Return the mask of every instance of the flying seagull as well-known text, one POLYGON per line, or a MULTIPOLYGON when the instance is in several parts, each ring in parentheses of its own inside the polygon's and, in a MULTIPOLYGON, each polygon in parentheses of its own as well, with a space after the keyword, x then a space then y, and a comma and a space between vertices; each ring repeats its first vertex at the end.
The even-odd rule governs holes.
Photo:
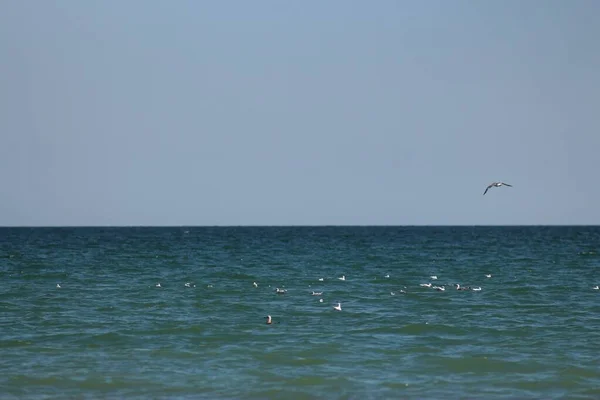
POLYGON ((512 187, 512 185, 502 182, 494 182, 487 186, 487 187, 483 194, 484 195, 486 194, 488 190, 492 187, 498 187, 505 186, 512 187))

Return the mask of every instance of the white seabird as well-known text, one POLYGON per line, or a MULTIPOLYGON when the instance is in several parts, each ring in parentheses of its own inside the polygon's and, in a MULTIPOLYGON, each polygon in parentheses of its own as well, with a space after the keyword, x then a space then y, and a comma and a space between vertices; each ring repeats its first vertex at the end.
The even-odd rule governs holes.
MULTIPOLYGON (((594 288, 593 286, 593 290, 600 290, 600 288, 597 284, 594 288)), ((58 285, 57 286, 58 288, 58 285)))
POLYGON ((502 182, 494 182, 487 186, 487 187, 483 194, 484 196, 490 188, 494 187, 498 187, 505 186, 512 187, 512 185, 502 182))
POLYGON ((340 280, 345 281, 346 279, 344 274, 343 276, 338 278, 340 280))
POLYGON ((258 285, 256 282, 253 282, 253 285, 255 288, 259 286, 258 285))
POLYGON ((61 288, 60 284, 58 284, 57 283, 56 288, 61 288))
POLYGON ((486 278, 490 278, 493 276, 490 274, 486 274, 486 276, 485 274, 486 278))
POLYGON ((334 309, 340 311, 341 311, 341 303, 339 303, 335 306, 333 306, 334 309))

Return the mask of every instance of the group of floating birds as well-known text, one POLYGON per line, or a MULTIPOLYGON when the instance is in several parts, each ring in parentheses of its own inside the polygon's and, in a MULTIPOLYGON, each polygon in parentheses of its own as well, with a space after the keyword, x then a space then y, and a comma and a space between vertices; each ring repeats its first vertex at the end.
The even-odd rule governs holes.
MULTIPOLYGON (((438 286, 429 282, 427 283, 422 283, 418 286, 440 291, 446 291, 446 286, 453 288, 458 291, 473 291, 477 292, 482 291, 482 287, 461 286, 459 283, 449 284, 438 286)), ((494 182, 487 186, 483 194, 484 196, 490 188, 505 186, 512 187, 512 185, 502 182, 494 182)), ((287 293, 287 289, 281 288, 275 288, 275 294, 283 295, 287 293)), ((342 311, 341 303, 338 303, 332 306, 333 310, 342 311)), ((266 320, 266 324, 272 324, 273 320, 271 315, 267 315, 265 318, 266 320)), ((187 282, 183 286, 190 288, 197 286, 191 282, 187 282)), ((312 291, 311 296, 322 296, 323 292, 318 292, 312 291)), ((341 281, 346 281, 345 275, 341 275, 343 276, 336 278, 341 281)), ((429 277, 432 280, 437 280, 438 278, 435 274, 429 277)), ((400 293, 406 294, 406 286, 403 287, 405 288, 400 290, 400 293)), ((600 286, 596 285, 591 289, 596 290, 600 290, 600 286)), ((489 273, 484 276, 489 279, 493 276, 489 273)), ((157 283, 154 287, 158 288, 162 288, 161 284, 157 283)), ((253 282, 253 287, 258 288, 257 282, 253 282)), ((323 282, 325 278, 318 278, 318 281, 323 282)), ((389 278, 390 274, 386 274, 384 278, 389 278)), ((394 296, 396 292, 390 292, 390 295, 394 296)), ((214 286, 210 284, 206 287, 211 288, 214 286)), ((318 302, 324 302, 321 297, 318 302)), ((55 286, 61 288, 60 283, 55 286)))
MULTIPOLYGON (((458 283, 439 286, 435 285, 431 283, 423 283, 418 286, 429 288, 440 291, 445 291, 447 286, 453 287, 459 291, 475 291, 477 292, 482 290, 481 287, 461 287, 458 283)), ((274 293, 282 295, 287 293, 287 290, 283 288, 276 288, 274 293)), ((342 311, 341 303, 338 303, 332 306, 333 310, 342 311)), ((266 324, 272 324, 273 322, 271 315, 266 315, 266 324)), ((321 296, 324 292, 318 292, 312 291, 311 295, 316 296, 321 296)), ((400 293, 406 294, 407 287, 405 285, 403 289, 400 290, 400 293)), ((341 281, 346 281, 345 275, 341 275, 343 276, 336 278, 341 281)), ((429 277, 432 280, 437 280, 438 278, 435 274, 429 277)), ((493 276, 490 274, 485 274, 486 278, 490 278, 493 276)), ((253 287, 258 287, 257 283, 253 281, 253 287)), ((318 281, 323 282, 325 278, 319 278, 318 281)), ((390 278, 390 275, 386 273, 385 278, 390 278)), ((397 293, 393 292, 389 294, 393 296, 397 293)), ((318 302, 323 302, 322 297, 318 302)))
MULTIPOLYGON (((438 291, 445 291, 447 286, 453 287, 459 291, 482 291, 481 287, 475 287, 465 286, 461 287, 459 283, 443 285, 442 286, 432 285, 432 283, 423 283, 419 286, 424 287, 431 288, 438 291)), ((438 280, 437 276, 434 275, 429 277, 433 280, 438 280)), ((486 278, 490 278, 493 276, 490 274, 485 274, 486 278)), ((402 289, 400 293, 405 293, 402 289)))
MULTIPOLYGON (((446 291, 446 287, 459 291, 470 291, 479 292, 483 290, 480 286, 462 286, 458 283, 449 283, 442 285, 435 285, 430 282, 418 284, 421 287, 439 291, 446 291)), ((277 287, 274 294, 283 295, 287 294, 287 289, 277 287)), ((332 309, 338 311, 342 311, 342 304, 339 302, 331 307, 332 309)), ((309 294, 313 296, 322 296, 324 291, 313 291, 309 294)), ((184 286, 188 288, 196 288, 195 284, 191 282, 185 282, 184 286)), ((270 314, 265 317, 266 320, 266 324, 271 324, 274 322, 270 314)), ((437 275, 432 275, 428 277, 433 281, 438 280, 437 275)), ((405 295, 407 287, 403 286, 404 287, 398 292, 405 295)), ((346 275, 336 278, 341 281, 346 281, 346 275)), ((162 288, 160 281, 153 286, 156 288, 162 288)), ((253 287, 258 288, 259 287, 258 282, 253 282, 253 287)), ((600 286, 598 285, 591 288, 594 290, 600 290, 600 286)), ((492 274, 484 274, 487 279, 492 278, 492 274)), ((323 282, 325 278, 318 278, 318 282, 323 282)), ((62 288, 60 284, 56 284, 56 288, 58 289, 62 288)), ((383 278, 390 278, 390 274, 386 274, 383 278)), ((206 288, 212 288, 213 284, 208 284, 206 288)), ((396 293, 392 291, 390 295, 395 297, 396 293)), ((323 303, 323 298, 320 298, 318 302, 323 303)))

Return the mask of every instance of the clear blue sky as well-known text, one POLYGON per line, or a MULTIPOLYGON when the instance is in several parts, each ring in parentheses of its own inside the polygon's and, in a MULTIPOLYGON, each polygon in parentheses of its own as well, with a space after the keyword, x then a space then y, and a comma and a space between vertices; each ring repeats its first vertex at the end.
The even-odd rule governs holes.
POLYGON ((1 180, 0 225, 282 225, 383 224, 387 225, 486 224, 600 224, 600 2, 596 1, 193 1, 31 1, 7 0, 0 2, 0 168, 1 180), (494 188, 482 197, 486 185, 496 180, 509 182, 513 188, 494 188))

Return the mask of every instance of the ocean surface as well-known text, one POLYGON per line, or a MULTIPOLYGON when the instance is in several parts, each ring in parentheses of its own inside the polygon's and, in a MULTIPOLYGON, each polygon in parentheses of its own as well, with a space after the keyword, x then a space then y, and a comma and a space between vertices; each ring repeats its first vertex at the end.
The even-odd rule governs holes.
POLYGON ((215 227, 137 228, 0 228, 0 399, 10 399, 549 399, 600 399, 600 291, 593 288, 600 283, 600 227, 215 227), (482 289, 458 291, 455 284, 482 289), (272 315, 273 324, 266 325, 266 315, 272 315), (341 312, 332 308, 341 302, 341 312), (276 288, 288 290, 277 295, 276 288))

